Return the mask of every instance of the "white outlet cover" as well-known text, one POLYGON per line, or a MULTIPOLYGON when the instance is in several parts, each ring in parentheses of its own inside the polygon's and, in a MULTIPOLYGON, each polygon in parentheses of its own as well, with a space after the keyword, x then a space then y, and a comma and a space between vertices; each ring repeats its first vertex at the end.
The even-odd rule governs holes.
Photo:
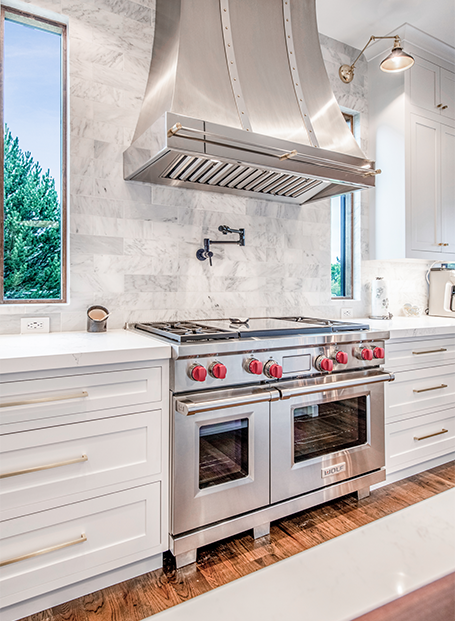
POLYGON ((351 308, 346 307, 341 309, 341 318, 345 318, 344 319, 353 317, 353 309, 351 308))
POLYGON ((21 318, 21 334, 44 333, 49 333, 50 329, 50 317, 27 317, 25 318, 21 318))

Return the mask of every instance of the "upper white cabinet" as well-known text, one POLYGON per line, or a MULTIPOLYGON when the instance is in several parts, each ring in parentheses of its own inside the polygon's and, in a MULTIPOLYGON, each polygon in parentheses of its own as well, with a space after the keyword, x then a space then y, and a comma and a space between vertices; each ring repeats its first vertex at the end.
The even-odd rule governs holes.
POLYGON ((442 116, 447 117, 451 119, 455 119, 455 73, 441 68, 440 71, 440 101, 437 105, 442 104, 440 107, 442 116))
POLYGON ((455 120, 455 73, 417 56, 415 58, 415 64, 410 72, 410 98, 413 105, 417 106, 446 118, 455 120))
POLYGON ((455 65, 406 42, 403 47, 415 57, 415 65, 408 71, 397 74, 387 74, 379 70, 380 57, 369 61, 370 105, 370 155, 382 171, 376 178, 376 189, 371 191, 370 254, 372 259, 391 259, 418 258, 430 260, 455 261, 455 65))

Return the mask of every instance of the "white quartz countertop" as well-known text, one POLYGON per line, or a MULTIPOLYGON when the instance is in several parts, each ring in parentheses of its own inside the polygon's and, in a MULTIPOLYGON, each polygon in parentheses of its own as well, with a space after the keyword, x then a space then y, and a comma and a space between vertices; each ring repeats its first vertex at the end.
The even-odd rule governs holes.
POLYGON ((161 341, 152 337, 144 336, 125 330, 113 330, 102 333, 74 332, 57 332, 45 334, 4 335, 0 336, 0 373, 10 373, 63 368, 144 361, 171 358, 171 347, 161 341))
POLYGON ((420 317, 395 317, 390 320, 373 320, 369 318, 353 318, 352 321, 366 323, 373 329, 385 330, 390 332, 390 339, 398 339, 442 335, 455 334, 455 319, 450 318, 422 316, 420 317))
POLYGON ((455 488, 444 492, 289 558, 267 567, 150 617, 148 621, 249 621, 257 619, 264 621, 278 621, 294 619, 301 621, 349 621, 355 618, 455 571, 455 488))

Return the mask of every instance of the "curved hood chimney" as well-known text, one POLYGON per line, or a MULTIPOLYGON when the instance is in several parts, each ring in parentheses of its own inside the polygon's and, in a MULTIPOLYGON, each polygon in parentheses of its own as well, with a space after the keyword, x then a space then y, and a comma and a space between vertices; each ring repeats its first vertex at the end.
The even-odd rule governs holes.
POLYGON ((155 36, 150 71, 143 103, 132 145, 124 154, 125 179, 286 201, 300 204, 374 185, 374 162, 366 159, 346 124, 333 94, 323 61, 318 35, 314 0, 157 0, 155 36))

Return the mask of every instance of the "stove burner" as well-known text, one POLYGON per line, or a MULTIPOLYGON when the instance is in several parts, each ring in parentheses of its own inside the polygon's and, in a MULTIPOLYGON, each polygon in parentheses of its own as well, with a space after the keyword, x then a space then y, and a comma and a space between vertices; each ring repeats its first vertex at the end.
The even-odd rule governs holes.
POLYGON ((310 324, 330 327, 332 332, 346 332, 364 330, 369 330, 369 325, 360 323, 348 322, 326 319, 315 318, 303 316, 297 316, 293 317, 284 317, 278 318, 283 320, 305 324, 306 323, 310 324))
POLYGON ((204 341, 224 339, 253 338, 264 338, 295 335, 300 334, 314 334, 356 331, 369 329, 369 325, 300 316, 293 317, 267 318, 248 318, 243 320, 238 318, 198 321, 153 322, 136 324, 136 328, 180 343, 191 341, 204 341))
POLYGON ((139 323, 135 325, 137 329, 168 338, 178 342, 182 342, 194 340, 206 340, 217 339, 236 338, 237 334, 235 332, 231 332, 192 321, 178 321, 174 322, 157 322, 139 323))

